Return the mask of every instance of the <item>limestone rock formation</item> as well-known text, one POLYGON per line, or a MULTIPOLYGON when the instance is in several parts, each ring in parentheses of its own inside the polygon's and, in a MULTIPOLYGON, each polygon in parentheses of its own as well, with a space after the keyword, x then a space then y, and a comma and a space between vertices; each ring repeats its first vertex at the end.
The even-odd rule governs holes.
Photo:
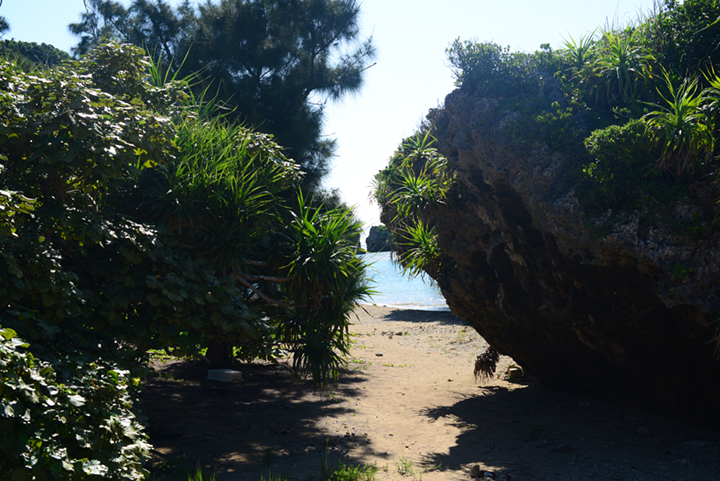
POLYGON ((717 358, 716 320, 720 314, 720 234, 702 218, 703 184, 694 185, 695 196, 665 204, 646 200, 633 211, 588 216, 570 184, 563 186, 562 174, 568 160, 539 142, 529 154, 519 149, 508 132, 518 113, 496 108, 499 101, 459 89, 447 96, 445 106, 435 123, 439 149, 457 169, 462 201, 438 208, 432 216, 439 234, 439 244, 455 265, 438 280, 452 312, 467 321, 499 352, 513 357, 522 367, 548 385, 610 399, 627 406, 657 410, 681 420, 720 428, 720 362, 717 358), (703 230, 704 236, 692 236, 693 229, 678 228, 689 224, 703 230))
POLYGON ((369 234, 366 240, 366 250, 369 252, 385 252, 393 250, 393 246, 392 235, 385 226, 372 226, 370 229, 369 234))

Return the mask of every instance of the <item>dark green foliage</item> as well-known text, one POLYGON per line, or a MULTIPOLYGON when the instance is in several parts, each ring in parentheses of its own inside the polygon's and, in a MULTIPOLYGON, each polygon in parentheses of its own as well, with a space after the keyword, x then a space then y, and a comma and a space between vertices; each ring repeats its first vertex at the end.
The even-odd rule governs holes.
POLYGON ((8 64, 0 64, 0 165, 0 188, 32 200, 33 215, 23 215, 18 206, 9 206, 23 224, 14 226, 13 235, 0 238, 0 265, 3 272, 13 272, 12 276, 1 276, 0 297, 15 306, 25 306, 50 325, 68 321, 78 330, 90 319, 101 329, 107 316, 97 316, 96 309, 104 303, 95 293, 110 294, 96 279, 116 279, 151 243, 155 235, 151 227, 138 225, 104 210, 110 184, 135 168, 139 162, 138 153, 144 152, 147 159, 163 162, 174 152, 172 126, 169 119, 148 109, 148 105, 165 96, 174 97, 170 89, 133 88, 133 80, 144 76, 145 59, 133 48, 117 48, 114 60, 109 57, 107 49, 96 53, 111 69, 118 64, 123 65, 122 78, 111 80, 96 70, 96 64, 90 59, 61 66, 42 76, 27 76, 12 70, 8 64), (99 87, 117 85, 121 80, 127 83, 131 95, 110 95, 99 87), (105 256, 88 264, 88 260, 106 248, 105 256), (84 277, 83 267, 97 269, 91 277, 84 277))
POLYGON ((486 95, 496 97, 509 97, 531 92, 535 93, 553 73, 559 60, 547 44, 541 50, 531 54, 510 52, 508 47, 502 47, 492 42, 478 43, 456 39, 446 51, 454 75, 456 79, 456 85, 481 92, 486 95))
MULTIPOLYGON (((368 292, 364 279, 364 265, 356 257, 355 237, 362 228, 347 209, 319 209, 306 205, 297 189, 298 169, 267 136, 218 121, 207 121, 188 105, 187 83, 149 84, 150 63, 140 50, 129 45, 103 45, 81 60, 27 75, 10 63, 0 62, 0 327, 11 328, 30 343, 45 383, 59 382, 84 398, 84 405, 65 406, 69 426, 56 426, 53 410, 26 420, 4 406, 16 400, 4 390, 0 426, 17 434, 19 443, 2 444, 0 477, 17 469, 37 469, 37 479, 88 479, 84 477, 62 477, 57 469, 105 468, 120 480, 141 477, 143 437, 133 419, 132 397, 127 382, 138 374, 148 348, 171 348, 190 355, 209 345, 224 345, 244 359, 269 358, 279 346, 293 352, 298 375, 311 374, 320 385, 336 374, 346 350, 349 313, 368 292), (44 440, 50 431, 68 435, 67 450, 51 456, 71 463, 67 466, 46 459, 56 440, 40 445, 22 436, 44 440), (23 449, 37 449, 40 457, 17 455, 23 449), (92 455, 83 439, 91 439, 92 455)), ((30 370, 34 367, 11 352, 0 373, 4 382, 18 363, 30 370)))
MULTIPOLYGON (((141 468, 150 447, 146 441, 147 437, 132 410, 134 388, 139 381, 131 377, 129 371, 121 369, 117 364, 76 351, 69 350, 53 363, 39 360, 28 350, 29 344, 18 338, 14 330, 0 328, 0 454, 0 480, 50 479, 63 480, 85 480, 97 476, 110 480, 132 480, 143 479, 147 472, 141 468)), ((58 330, 26 317, 22 323, 41 324, 49 338, 55 338, 58 330)))
POLYGON ((390 160, 390 165, 375 176, 372 196, 383 210, 383 221, 390 225, 397 251, 397 259, 402 266, 404 271, 414 276, 421 275, 426 272, 433 278, 440 276, 443 267, 444 257, 438 245, 436 229, 426 221, 426 214, 436 209, 438 205, 445 203, 454 180, 454 172, 449 166, 446 159, 431 145, 436 141, 428 132, 420 131, 403 142, 390 160))
POLYGON ((572 157, 582 155, 582 140, 586 132, 580 121, 584 119, 585 109, 570 105, 563 107, 557 102, 552 102, 549 106, 547 101, 529 100, 519 99, 514 102, 508 102, 508 108, 521 112, 522 116, 512 125, 511 130, 515 143, 524 147, 528 152, 540 143, 544 143, 551 150, 561 152, 572 157))
POLYGON ((601 40, 596 43, 596 58, 589 73, 588 83, 595 101, 607 107, 632 106, 640 97, 645 82, 652 74, 652 65, 654 58, 641 42, 639 30, 627 29, 623 31, 603 31, 601 40))
POLYGON ((694 75, 699 71, 720 64, 720 51, 717 47, 720 43, 720 2, 716 0, 663 0, 657 13, 649 18, 645 25, 646 33, 644 37, 645 41, 655 54, 658 60, 666 69, 671 70, 681 78, 694 75))
POLYGON ((187 118, 177 124, 175 144, 181 155, 166 164, 138 171, 118 186, 118 208, 145 222, 167 225, 171 235, 190 247, 217 267, 217 273, 225 274, 237 268, 247 272, 246 260, 261 256, 263 238, 280 220, 283 206, 278 201, 300 178, 297 168, 283 156, 281 148, 266 135, 231 126, 220 120, 211 121, 195 118, 187 118))
POLYGON ((622 126, 614 125, 594 131, 584 142, 592 160, 582 168, 588 178, 582 182, 580 195, 591 208, 591 211, 603 212, 609 208, 632 208, 642 192, 642 187, 659 182, 659 172, 652 164, 658 151, 654 146, 650 137, 646 132, 646 124, 640 120, 632 120, 622 126))
POLYGON ((344 353, 346 321, 357 300, 365 294, 364 265, 355 258, 356 243, 353 239, 362 228, 346 208, 317 208, 295 199, 281 200, 294 190, 293 182, 299 178, 295 166, 282 156, 281 149, 264 135, 214 122, 194 120, 182 124, 178 130, 177 143, 183 155, 168 165, 142 171, 129 187, 121 187, 122 209, 139 219, 167 226, 166 240, 204 258, 213 283, 219 287, 229 278, 239 282, 246 292, 238 291, 233 282, 228 286, 227 299, 197 291, 196 282, 178 274, 199 269, 184 265, 180 271, 172 266, 167 276, 148 278, 144 285, 155 290, 148 298, 154 309, 173 309, 162 316, 184 320, 180 327, 197 330, 211 339, 221 339, 236 347, 241 358, 270 357, 276 344, 282 343, 296 353, 295 364, 299 372, 312 375, 315 380, 322 383, 335 373, 344 353), (167 290, 175 295, 168 305, 163 295, 167 290), (273 315, 269 322, 262 320, 268 314, 273 315), (278 333, 274 342, 269 335, 278 333))
POLYGON ((435 140, 427 131, 417 133, 413 136, 405 139, 390 160, 390 165, 375 176, 373 197, 380 206, 392 204, 399 217, 406 218, 420 215, 423 211, 444 200, 454 175, 450 169, 445 158, 432 146, 435 140))
POLYGON ((296 161, 306 173, 303 182, 304 187, 317 187, 334 152, 334 141, 322 138, 323 106, 327 100, 337 100, 360 91, 364 72, 375 53, 371 40, 361 41, 358 24, 359 6, 355 0, 320 0, 289 2, 276 0, 207 2, 193 8, 188 1, 174 8, 161 1, 135 0, 127 10, 120 3, 104 0, 92 0, 93 10, 84 14, 81 22, 69 27, 82 38, 75 52, 83 54, 100 41, 113 38, 141 46, 171 64, 170 69, 187 74, 201 72, 205 81, 197 85, 199 93, 209 88, 230 111, 229 117, 264 132, 273 134, 288 156, 296 161))
POLYGON ((6 20, 4 16, 0 16, 0 36, 4 35, 10 28, 10 26, 6 20))
POLYGON ((546 48, 534 54, 513 53, 492 43, 454 42, 447 53, 459 86, 502 100, 497 111, 508 110, 521 114, 512 129, 515 141, 529 152, 538 141, 552 150, 564 153, 571 161, 561 183, 579 185, 578 193, 592 210, 600 208, 628 208, 634 205, 640 191, 667 199, 674 189, 671 184, 680 184, 712 175, 717 170, 716 145, 718 109, 717 77, 711 66, 720 41, 720 3, 709 0, 679 2, 668 0, 654 12, 623 29, 610 29, 566 41, 564 50, 553 52, 546 48), (555 77, 562 97, 550 102, 543 87, 549 75, 555 77), (708 69, 706 74, 699 78, 696 71, 702 68, 708 69), (638 161, 628 162, 630 150, 638 161), (583 143, 590 149, 584 152, 583 143))
POLYGON ((202 336, 218 337, 240 348, 243 357, 269 356, 272 348, 266 337, 270 327, 260 314, 275 304, 310 307, 309 299, 287 287, 297 282, 310 287, 312 274, 294 275, 294 262, 303 262, 304 269, 320 267, 331 277, 343 272, 321 297, 323 301, 342 305, 331 320, 341 326, 363 290, 362 265, 343 265, 356 248, 347 240, 360 230, 345 209, 335 209, 308 219, 309 232, 326 225, 322 240, 335 239, 326 249, 310 249, 303 258, 288 239, 303 242, 303 234, 293 230, 292 219, 316 211, 296 201, 297 168, 282 155, 282 149, 260 133, 195 118, 170 102, 184 97, 175 83, 159 89, 145 82, 147 61, 134 47, 107 46, 94 51, 87 59, 53 71, 46 79, 26 77, 7 70, 2 125, 0 188, 5 189, 4 201, 16 215, 7 218, 0 265, 13 276, 2 276, 0 291, 4 299, 32 308, 47 324, 72 322, 78 330, 112 328, 112 338, 131 342, 139 348, 178 346, 192 351, 203 344, 202 336), (172 117, 158 115, 148 107, 163 108, 172 117), (190 343, 180 334, 189 330, 196 334, 190 343))
POLYGON ((583 35, 576 41, 571 35, 569 40, 565 40, 563 44, 564 48, 561 52, 563 61, 567 63, 568 68, 573 76, 581 75, 579 74, 589 67, 596 58, 596 49, 594 36, 595 32, 590 33, 592 34, 583 35))
MULTIPOLYGON (((39 366, 41 376, 33 380, 51 387, 36 386, 38 394, 56 396, 33 406, 30 417, 25 419, 13 409, 0 412, 5 428, 12 430, 15 442, 3 447, 1 458, 6 464, 0 472, 9 477, 16 470, 30 469, 37 479, 88 479, 85 470, 107 471, 113 479, 140 479, 145 438, 134 420, 128 376, 143 353, 126 348, 129 339, 143 339, 131 323, 121 324, 135 308, 117 290, 117 277, 128 271, 139 250, 151 246, 152 230, 104 211, 109 184, 137 166, 139 150, 160 161, 173 151, 171 121, 147 109, 148 104, 167 95, 174 97, 171 90, 137 88, 128 96, 103 92, 99 85, 118 84, 100 73, 91 59, 27 75, 9 63, 0 63, 0 185, 3 207, 0 222, 0 324, 32 342, 37 363, 23 354, 8 354, 12 359, 2 370, 3 379, 17 368, 31 376, 33 366, 39 366), (72 389, 53 388, 53 381, 72 389), (54 410, 41 405, 55 402, 54 410)), ((96 53, 109 65, 124 65, 123 80, 132 86, 131 80, 144 77, 146 63, 135 49, 117 49, 112 57, 107 50, 96 53)), ((21 402, 12 396, 24 394, 11 386, 3 395, 3 403, 21 402)), ((119 282, 138 282, 127 278, 119 282)))
POLYGON ((284 251, 282 272, 293 279, 282 286, 284 294, 293 304, 278 318, 277 331, 278 340, 286 345, 294 352, 293 367, 299 372, 312 376, 315 381, 325 383, 332 377, 336 377, 345 355, 349 353, 348 319, 358 300, 367 297, 369 293, 365 278, 365 265, 356 255, 356 238, 362 230, 362 224, 353 218, 352 211, 344 208, 329 210, 308 206, 301 196, 292 219, 282 231, 283 241, 280 248, 284 251))
POLYGON ((650 139, 646 133, 646 124, 639 120, 632 120, 621 126, 612 125, 604 129, 596 130, 584 141, 590 155, 596 160, 594 167, 595 170, 602 164, 617 162, 624 164, 647 164, 651 156, 651 144, 650 139))
POLYGON ((648 129, 663 150, 657 161, 659 168, 666 170, 674 170, 677 177, 681 179, 686 172, 691 178, 697 169, 707 173, 713 161, 714 139, 710 120, 704 111, 704 98, 698 88, 697 78, 685 79, 677 89, 666 74, 667 96, 661 94, 662 102, 658 104, 649 104, 656 109, 644 116, 648 129))
POLYGON ((70 59, 70 56, 64 51, 57 49, 50 45, 12 40, 2 40, 0 43, 0 57, 12 61, 14 61, 23 66, 26 70, 30 70, 35 67, 53 67, 59 65, 62 61, 70 59))
POLYGON ((84 61, 68 63, 56 69, 43 79, 18 74, 6 63, 0 64, 0 102, 3 108, 0 112, 0 155, 7 160, 0 181, 1 187, 22 186, 24 195, 38 199, 45 209, 54 209, 53 201, 68 203, 76 207, 86 207, 99 201, 106 192, 108 180, 119 178, 138 162, 136 150, 143 150, 147 158, 162 162, 173 151, 170 119, 147 109, 159 102, 175 97, 169 90, 149 88, 141 82, 148 62, 133 48, 112 49, 113 59, 109 58, 109 46, 84 61), (101 61, 106 69, 97 68, 101 61), (127 93, 121 93, 123 85, 127 93))

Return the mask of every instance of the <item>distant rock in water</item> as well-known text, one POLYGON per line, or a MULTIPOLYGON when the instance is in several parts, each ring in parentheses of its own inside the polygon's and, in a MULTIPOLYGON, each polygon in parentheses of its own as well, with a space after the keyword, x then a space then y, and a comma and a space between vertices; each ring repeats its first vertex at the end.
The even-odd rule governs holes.
POLYGON ((368 252, 385 252, 393 250, 393 245, 392 236, 388 229, 384 226, 372 226, 370 230, 369 234, 366 240, 366 248, 368 252))
MULTIPOLYGON (((435 119, 436 146, 457 171, 457 199, 424 213, 438 231, 438 244, 449 260, 436 279, 453 313, 471 324, 498 352, 511 356, 527 373, 537 376, 544 384, 612 400, 624 406, 659 411, 672 418, 720 430, 720 362, 717 358, 716 322, 720 311, 720 233, 703 214, 703 204, 712 208, 711 184, 692 185, 689 196, 662 202, 646 195, 629 209, 590 214, 576 193, 576 182, 567 179, 572 160, 532 137, 517 141, 522 109, 460 88, 449 95, 435 119)), ((392 228, 392 213, 383 212, 382 220, 392 228)))

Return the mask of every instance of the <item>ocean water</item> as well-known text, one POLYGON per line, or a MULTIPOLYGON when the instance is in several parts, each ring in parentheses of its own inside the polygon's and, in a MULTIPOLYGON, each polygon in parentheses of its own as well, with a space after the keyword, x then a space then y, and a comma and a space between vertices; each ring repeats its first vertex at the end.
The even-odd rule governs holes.
POLYGON ((367 253, 361 256, 370 266, 368 270, 368 277, 374 281, 369 284, 377 293, 367 302, 382 306, 423 310, 449 310, 446 302, 440 291, 439 287, 426 276, 426 281, 419 277, 411 278, 407 275, 402 276, 402 269, 391 261, 390 252, 367 253))

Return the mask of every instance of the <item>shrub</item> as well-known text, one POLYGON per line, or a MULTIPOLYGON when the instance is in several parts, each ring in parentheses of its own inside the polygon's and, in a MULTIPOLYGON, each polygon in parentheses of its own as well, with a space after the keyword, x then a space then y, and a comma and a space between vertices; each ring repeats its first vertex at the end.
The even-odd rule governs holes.
POLYGON ((593 160, 582 168, 586 176, 585 187, 581 192, 583 199, 591 205, 598 209, 632 207, 639 194, 639 187, 650 182, 658 177, 658 172, 652 165, 654 148, 651 138, 646 132, 645 122, 639 120, 632 120, 623 125, 614 125, 594 131, 585 141, 586 148, 593 160))
POLYGON ((573 76, 579 75, 596 59, 596 44, 594 32, 588 35, 581 35, 577 41, 571 36, 563 42, 564 49, 560 50, 561 59, 566 62, 573 76))
POLYGON ((56 370, 51 363, 37 359, 29 349, 30 345, 17 337, 15 330, 0 328, 0 480, 52 479, 59 480, 86 480, 96 475, 108 480, 143 480, 147 472, 141 467, 149 451, 146 437, 132 410, 134 381, 126 370, 119 369, 115 364, 77 352, 58 361, 61 371, 56 370))
POLYGON ((720 64, 720 50, 716 47, 720 41, 720 25, 717 21, 720 16, 720 2, 716 0, 664 0, 655 14, 648 19, 644 37, 646 44, 657 54, 658 60, 666 69, 671 70, 681 77, 687 76, 714 65, 720 64))
POLYGON ((696 169, 701 168, 706 171, 713 160, 714 140, 707 116, 703 110, 703 102, 702 93, 698 90, 698 79, 685 79, 678 89, 674 87, 670 79, 666 74, 665 78, 668 95, 662 97, 664 102, 660 104, 650 104, 657 109, 645 115, 645 119, 649 130, 661 146, 662 152, 657 161, 659 167, 663 170, 674 170, 677 177, 681 179, 686 172, 692 175, 696 169))
POLYGON ((441 274, 444 255, 439 247, 435 228, 426 221, 427 214, 446 202, 451 188, 455 181, 455 173, 449 166, 446 158, 433 147, 434 139, 429 132, 418 132, 413 136, 404 140, 391 159, 388 167, 375 176, 372 195, 383 210, 383 216, 392 213, 393 218, 386 220, 391 226, 397 251, 397 259, 403 266, 403 270, 413 276, 421 275, 426 272, 435 279, 441 274))
POLYGON ((651 140, 646 131, 646 124, 640 120, 631 120, 623 125, 612 125, 606 128, 594 131, 585 141, 586 149, 596 160, 596 168, 601 164, 608 164, 614 162, 622 164, 646 164, 651 158, 651 140))
POLYGON ((637 29, 632 29, 621 32, 609 30, 603 32, 602 38, 597 45, 597 57, 593 66, 593 75, 598 77, 594 86, 597 100, 609 106, 630 105, 639 98, 641 90, 641 84, 651 73, 651 63, 655 60, 639 40, 640 35, 637 29))
POLYGON ((531 54, 510 52, 509 47, 503 47, 492 42, 485 42, 481 43, 456 39, 446 51, 457 86, 477 90, 484 95, 498 97, 510 97, 525 93, 537 91, 538 87, 543 84, 545 77, 551 76, 557 70, 560 59, 556 57, 548 45, 543 45, 541 50, 531 54))
POLYGON ((391 159, 388 168, 377 174, 374 180, 372 196, 381 207, 392 206, 401 220, 419 215, 426 209, 443 202, 454 179, 454 175, 448 166, 447 160, 433 146, 434 140, 429 132, 418 132, 413 136, 404 140, 391 159))
POLYGON ((83 59, 28 75, 7 62, 0 62, 0 323, 32 343, 32 355, 16 354, 26 343, 12 340, 16 334, 4 330, 9 347, 0 370, 3 381, 3 435, 0 480, 12 467, 14 479, 51 479, 94 474, 130 480, 140 478, 144 437, 132 413, 131 380, 138 376, 147 349, 176 347, 188 354, 215 345, 219 362, 231 362, 234 349, 244 358, 271 357, 279 344, 293 351, 298 374, 310 374, 319 385, 335 375, 347 350, 349 313, 367 293, 363 263, 357 258, 354 237, 362 230, 349 209, 307 206, 296 186, 301 174, 268 136, 203 118, 185 105, 187 84, 171 82, 157 87, 148 83, 150 64, 139 49, 125 45, 104 45, 83 59))

